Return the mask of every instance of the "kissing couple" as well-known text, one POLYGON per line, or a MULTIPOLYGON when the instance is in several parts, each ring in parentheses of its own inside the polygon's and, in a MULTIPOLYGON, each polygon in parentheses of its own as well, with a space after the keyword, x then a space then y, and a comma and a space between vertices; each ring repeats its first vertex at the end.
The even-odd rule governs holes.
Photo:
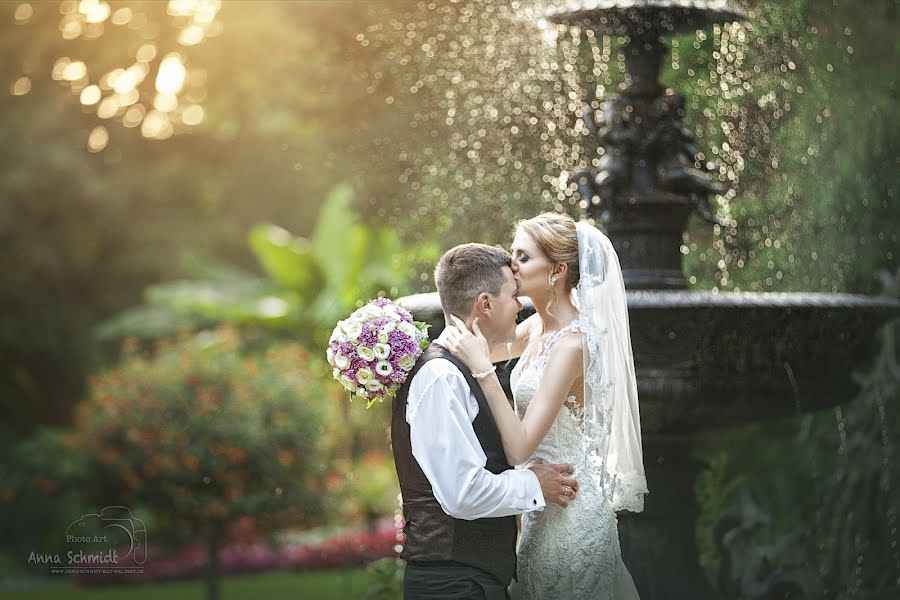
POLYGON ((608 238, 593 226, 553 212, 517 223, 511 252, 474 242, 449 249, 439 260, 434 274, 447 328, 426 348, 393 400, 391 438, 401 492, 407 540, 400 557, 407 561, 403 586, 405 599, 636 600, 639 596, 621 556, 615 511, 641 512, 647 488, 643 465, 638 400, 624 286, 619 260, 608 238), (510 375, 515 409, 510 404, 497 377, 495 363, 520 358, 510 375), (530 297, 537 313, 517 325, 516 316, 523 309, 518 296, 530 297))

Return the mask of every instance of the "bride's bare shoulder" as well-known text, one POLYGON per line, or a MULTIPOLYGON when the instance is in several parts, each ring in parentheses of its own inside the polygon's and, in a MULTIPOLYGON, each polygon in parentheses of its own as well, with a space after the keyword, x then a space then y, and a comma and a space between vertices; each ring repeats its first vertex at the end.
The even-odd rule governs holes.
POLYGON ((550 353, 552 357, 554 354, 564 356, 565 360, 580 359, 583 357, 583 339, 581 331, 570 331, 563 334, 558 341, 553 347, 550 353))

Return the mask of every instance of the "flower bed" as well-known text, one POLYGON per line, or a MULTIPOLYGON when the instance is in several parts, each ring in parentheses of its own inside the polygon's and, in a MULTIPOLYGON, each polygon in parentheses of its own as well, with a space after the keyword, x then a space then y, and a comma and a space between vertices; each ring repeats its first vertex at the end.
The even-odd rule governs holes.
MULTIPOLYGON (((220 554, 221 571, 223 575, 244 574, 275 570, 289 570, 302 571, 360 567, 380 558, 397 557, 398 545, 403 542, 402 522, 389 517, 380 521, 370 529, 341 532, 324 539, 284 544, 276 547, 263 542, 245 543, 236 542, 225 545, 220 554)), ((107 574, 86 574, 78 576, 78 582, 85 585, 98 585, 127 582, 142 583, 147 582, 198 578, 204 576, 207 565, 207 556, 204 544, 192 544, 165 558, 154 558, 154 552, 150 552, 142 574, 115 575, 107 574)))

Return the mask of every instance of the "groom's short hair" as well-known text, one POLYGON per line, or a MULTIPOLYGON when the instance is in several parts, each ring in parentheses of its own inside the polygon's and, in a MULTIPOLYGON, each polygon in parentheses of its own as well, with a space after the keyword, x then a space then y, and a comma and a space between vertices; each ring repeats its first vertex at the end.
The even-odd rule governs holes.
POLYGON ((479 294, 486 292, 495 296, 499 294, 504 281, 503 266, 511 266, 511 258, 508 252, 498 247, 477 243, 467 243, 452 248, 445 253, 438 262, 434 274, 436 286, 445 315, 451 314, 464 319, 469 314, 475 300, 479 294))

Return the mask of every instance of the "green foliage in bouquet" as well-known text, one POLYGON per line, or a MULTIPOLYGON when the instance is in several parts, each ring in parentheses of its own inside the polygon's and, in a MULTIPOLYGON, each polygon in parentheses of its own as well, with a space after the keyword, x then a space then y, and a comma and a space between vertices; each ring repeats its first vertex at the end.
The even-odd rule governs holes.
POLYGON ((103 340, 132 336, 148 340, 170 335, 181 328, 197 329, 218 322, 257 326, 298 339, 310 347, 323 348, 335 322, 358 307, 363 299, 384 294, 395 297, 410 292, 408 281, 417 264, 431 263, 437 258, 438 249, 434 242, 411 248, 402 243, 396 231, 389 227, 371 227, 360 223, 353 210, 353 189, 348 185, 338 185, 324 201, 311 239, 295 236, 277 225, 259 224, 248 233, 248 243, 266 276, 261 277, 232 266, 194 262, 197 279, 176 281, 150 286, 145 292, 143 305, 125 311, 100 325, 96 331, 103 340))
POLYGON ((321 446, 323 413, 334 407, 311 373, 318 361, 296 343, 272 344, 264 354, 243 354, 237 329, 223 327, 161 344, 150 356, 128 352, 121 364, 92 378, 90 399, 78 407, 71 452, 84 457, 84 475, 94 502, 141 507, 153 512, 155 535, 175 541, 205 539, 210 555, 210 591, 217 589, 217 552, 230 526, 251 517, 260 529, 284 524, 301 525, 322 515, 322 497, 309 485, 325 472, 321 446))

